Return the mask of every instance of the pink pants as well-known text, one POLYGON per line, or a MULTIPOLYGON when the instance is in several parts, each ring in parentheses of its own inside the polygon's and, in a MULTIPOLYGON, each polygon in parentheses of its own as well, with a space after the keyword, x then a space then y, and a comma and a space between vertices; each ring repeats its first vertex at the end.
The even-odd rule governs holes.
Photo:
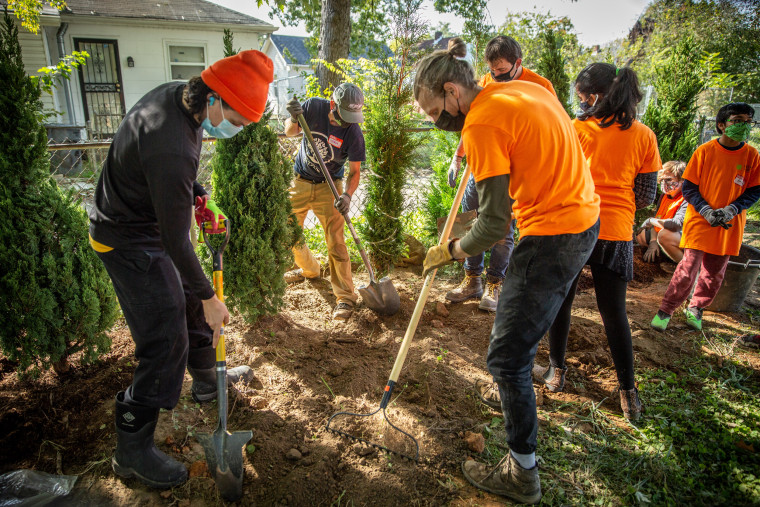
POLYGON ((697 283, 689 306, 702 309, 710 305, 722 285, 729 259, 728 255, 721 256, 707 253, 700 250, 686 248, 684 252, 684 256, 677 266, 661 303, 660 310, 670 315, 686 300, 696 278, 697 283))

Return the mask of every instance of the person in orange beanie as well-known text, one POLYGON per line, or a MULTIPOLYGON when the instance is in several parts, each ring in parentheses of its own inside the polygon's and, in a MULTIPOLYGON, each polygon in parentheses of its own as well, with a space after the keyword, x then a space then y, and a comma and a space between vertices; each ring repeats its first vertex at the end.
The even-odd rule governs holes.
MULTIPOLYGON (((160 408, 171 410, 178 403, 186 367, 193 380, 191 392, 196 401, 205 402, 216 398, 215 349, 221 326, 229 321, 228 309, 215 294, 200 265, 190 240, 191 206, 195 205, 196 219, 222 221, 225 217, 196 179, 204 130, 215 138, 230 138, 250 123, 259 121, 265 109, 269 85, 273 79, 273 62, 260 51, 250 50, 218 61, 187 82, 171 82, 160 85, 141 98, 126 115, 115 134, 99 178, 90 215, 90 242, 109 274, 135 344, 136 367, 132 384, 116 395, 115 414, 117 445, 111 464, 117 476, 135 478, 153 488, 166 489, 186 481, 188 474, 186 467, 157 448, 153 439, 160 408)), ((253 373, 247 365, 228 370, 228 382, 252 379, 253 373)))

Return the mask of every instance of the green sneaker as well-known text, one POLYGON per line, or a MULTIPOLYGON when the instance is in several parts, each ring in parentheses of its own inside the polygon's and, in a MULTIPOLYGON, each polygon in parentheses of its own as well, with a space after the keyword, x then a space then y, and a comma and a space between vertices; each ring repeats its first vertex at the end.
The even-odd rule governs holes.
POLYGON ((686 317, 686 321, 688 326, 698 331, 702 331, 702 309, 695 307, 689 307, 683 311, 686 317))
POLYGON ((667 314, 661 310, 658 310, 657 314, 654 317, 650 324, 650 326, 656 330, 660 331, 664 331, 666 329, 672 316, 667 314))

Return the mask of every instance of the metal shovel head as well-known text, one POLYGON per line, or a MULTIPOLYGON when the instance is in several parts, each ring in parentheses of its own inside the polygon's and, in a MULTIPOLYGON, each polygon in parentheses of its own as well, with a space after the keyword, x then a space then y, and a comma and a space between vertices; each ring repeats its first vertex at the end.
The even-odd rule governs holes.
POLYGON ((198 434, 197 438, 204 449, 208 468, 222 497, 229 502, 236 501, 242 497, 243 461, 242 449, 252 437, 252 431, 239 431, 231 433, 219 427, 213 434, 198 434))
MULTIPOLYGON (((477 220, 477 210, 470 210, 470 211, 459 213, 457 214, 451 231, 449 235, 449 239, 456 238, 463 238, 474 225, 477 220)), ((437 227, 439 235, 442 234, 447 218, 448 217, 441 217, 437 219, 437 227)))
POLYGON ((366 305, 372 310, 380 314, 389 316, 397 313, 400 307, 400 299, 398 294, 389 277, 385 277, 376 282, 372 282, 367 286, 359 286, 358 291, 366 305))

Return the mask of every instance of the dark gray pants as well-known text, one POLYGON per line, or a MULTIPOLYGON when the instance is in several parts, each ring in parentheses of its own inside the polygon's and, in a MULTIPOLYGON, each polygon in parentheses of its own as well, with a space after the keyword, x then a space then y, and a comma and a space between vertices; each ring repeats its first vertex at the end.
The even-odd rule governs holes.
POLYGON ((487 359, 488 368, 499 388, 509 448, 517 453, 524 454, 535 452, 537 439, 537 416, 531 372, 538 343, 551 326, 573 282, 591 254, 599 232, 599 222, 582 233, 550 236, 527 236, 521 239, 514 251, 500 296, 491 336, 487 359))
POLYGON ((132 384, 126 391, 127 402, 151 407, 171 409, 178 403, 186 365, 198 369, 212 368, 215 363, 215 351, 212 346, 213 333, 205 321, 201 300, 187 289, 169 256, 162 250, 131 250, 115 249, 109 252, 97 254, 103 263, 110 277, 135 344, 135 355, 138 362, 132 384))

